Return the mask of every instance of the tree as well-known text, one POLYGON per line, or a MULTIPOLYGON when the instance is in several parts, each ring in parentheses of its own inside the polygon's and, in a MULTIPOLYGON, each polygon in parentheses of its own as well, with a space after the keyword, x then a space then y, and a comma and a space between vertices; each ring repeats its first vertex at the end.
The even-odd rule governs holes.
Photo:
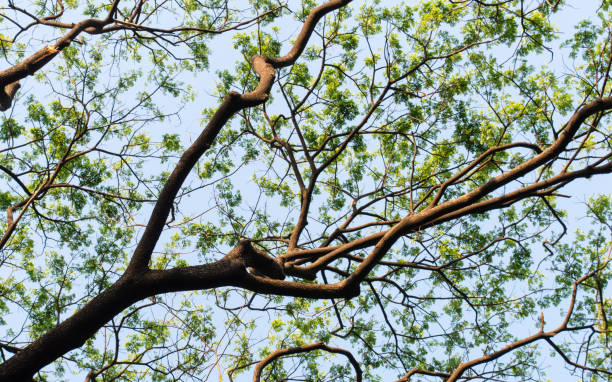
POLYGON ((583 380, 610 379, 610 265, 612 202, 606 185, 612 171, 610 1, 603 0, 573 29, 558 30, 554 21, 569 7, 562 1, 431 0, 405 3, 330 1, 323 3, 242 2, 186 0, 48 0, 17 3, 9 0, 0 12, 3 69, 0 73, 1 209, 6 211, 0 242, 1 381, 84 379, 91 381, 132 380, 194 380, 248 378, 274 380, 539 380, 548 354, 583 380), (580 196, 588 187, 591 197, 577 205, 568 193, 580 196))

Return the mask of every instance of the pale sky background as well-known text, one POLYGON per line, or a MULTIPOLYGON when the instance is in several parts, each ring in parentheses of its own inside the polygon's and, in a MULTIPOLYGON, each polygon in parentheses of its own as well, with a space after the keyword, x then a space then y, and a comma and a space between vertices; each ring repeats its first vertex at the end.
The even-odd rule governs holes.
MULTIPOLYGON (((197 85, 198 95, 196 102, 187 105, 181 114, 181 121, 174 119, 165 128, 175 129, 186 132, 183 137, 190 136, 193 140, 200 132, 202 127, 200 111, 202 107, 208 107, 218 103, 218 98, 211 94, 214 90, 215 72, 233 65, 237 60, 242 59, 240 53, 234 50, 228 35, 215 38, 210 46, 211 53, 210 68, 209 73, 200 73, 191 79, 189 73, 184 76, 185 81, 197 85)), ((569 232, 573 232, 583 224, 581 221, 572 219, 572 215, 582 212, 581 205, 596 192, 605 193, 612 184, 612 179, 610 175, 596 177, 592 180, 580 180, 563 189, 563 193, 572 195, 572 199, 563 199, 559 201, 560 206, 568 211, 570 218, 567 223, 569 232)), ((593 9, 598 6, 598 2, 593 0, 584 1, 567 1, 576 7, 572 10, 566 10, 554 16, 553 21, 559 26, 562 40, 573 33, 573 26, 576 21, 594 15, 593 9)), ((578 377, 572 377, 561 358, 557 357, 553 358, 543 357, 543 364, 549 366, 544 370, 551 381, 578 381, 578 377)), ((555 54, 552 58, 546 53, 541 56, 541 63, 561 72, 568 72, 564 65, 571 66, 571 63, 562 61, 562 54, 555 54)), ((565 313, 565 305, 561 303, 561 312, 552 311, 545 313, 548 328, 556 327, 565 313)), ((248 188, 255 185, 246 178, 241 186, 236 180, 236 187, 240 189, 244 198, 248 198, 248 188)), ((516 333, 517 337, 533 334, 537 328, 527 326, 524 333, 516 333)), ((245 373, 233 380, 238 381, 251 381, 252 373, 245 373)), ((27 79, 24 84, 26 89, 32 89, 37 86, 32 79, 27 79)), ((541 341, 540 346, 543 355, 550 353, 550 347, 541 341)), ((86 375, 80 373, 69 381, 83 381, 86 375)), ((157 248, 162 249, 165 243, 162 236, 157 248)), ((217 373, 213 373, 209 380, 218 380, 217 373)), ((389 375, 385 380, 394 381, 393 377, 389 375)), ((357 8, 360 2, 349 6, 357 8)), ((268 330, 269 326, 264 326, 261 330, 268 330)), ((287 52, 287 44, 282 52, 287 52)), ((167 131, 156 130, 160 134, 167 131)), ((144 213, 143 222, 148 217, 144 213)), ((170 161, 171 165, 177 161, 170 161)), ((188 146, 188 141, 183 143, 188 146)))

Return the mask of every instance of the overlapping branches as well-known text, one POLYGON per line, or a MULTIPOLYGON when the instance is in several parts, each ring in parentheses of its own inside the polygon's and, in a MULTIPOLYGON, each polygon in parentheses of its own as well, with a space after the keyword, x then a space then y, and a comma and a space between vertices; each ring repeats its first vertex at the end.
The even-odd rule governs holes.
POLYGON ((322 350, 328 352, 344 355, 348 359, 355 371, 355 381, 359 382, 362 381, 362 375, 363 373, 359 364, 353 355, 348 350, 335 347, 331 347, 321 342, 313 344, 303 345, 298 347, 276 350, 256 364, 253 376, 253 382, 259 382, 261 379, 262 372, 264 368, 282 357, 303 353, 311 352, 317 350, 322 350))
MULTIPOLYGON (((147 225, 124 276, 109 288, 96 297, 74 315, 53 329, 0 366, 0 377, 5 379, 26 380, 43 367, 68 351, 79 346, 109 320, 125 308, 144 297, 171 291, 212 288, 216 286, 229 285, 235 280, 240 280, 246 272, 245 267, 251 266, 260 267, 260 273, 279 277, 279 272, 270 272, 266 266, 275 262, 257 251, 247 242, 243 242, 220 261, 206 265, 162 271, 151 271, 148 265, 154 248, 169 215, 173 201, 187 176, 198 160, 210 146, 229 118, 242 109, 259 105, 267 100, 275 77, 274 69, 292 65, 303 51, 318 21, 326 14, 347 4, 349 1, 334 0, 313 9, 306 20, 292 49, 286 55, 279 58, 253 56, 253 68, 260 78, 258 86, 252 91, 244 94, 233 92, 227 95, 201 134, 182 156, 160 193, 147 225)), ((111 23, 119 2, 115 0, 105 20, 89 19, 78 24, 52 47, 43 49, 22 63, 1 73, 5 86, 33 73, 51 60, 59 51, 72 42, 77 35, 87 28, 95 26, 98 30, 111 23)))
MULTIPOLYGON (((558 222, 567 230, 552 200, 563 186, 578 179, 612 173, 612 154, 600 124, 612 109, 612 99, 607 81, 611 60, 602 59, 608 69, 563 124, 546 114, 553 140, 527 115, 542 113, 541 101, 532 98, 520 107, 507 107, 484 90, 478 93, 491 110, 497 129, 486 130, 486 117, 465 123, 469 101, 451 89, 471 85, 442 78, 436 87, 425 80, 436 75, 463 59, 479 61, 478 51, 510 39, 506 30, 494 30, 484 38, 449 39, 443 44, 436 44, 433 32, 406 34, 415 52, 409 59, 394 57, 392 44, 401 45, 394 33, 386 33, 381 56, 371 46, 379 41, 370 35, 371 25, 361 25, 370 56, 361 70, 351 74, 349 66, 334 62, 332 46, 342 39, 350 47, 350 33, 340 33, 342 11, 335 22, 322 22, 325 16, 346 6, 351 0, 332 0, 309 11, 288 54, 271 58, 262 53, 251 56, 250 68, 259 78, 249 92, 228 91, 199 136, 180 156, 155 199, 133 197, 57 181, 58 174, 80 157, 94 152, 116 156, 127 164, 122 154, 106 152, 97 145, 74 154, 73 147, 90 130, 77 128, 64 154, 34 189, 21 180, 32 172, 17 174, 5 165, 0 168, 25 196, 7 209, 7 229, 0 241, 1 250, 29 208, 42 217, 35 204, 53 190, 68 188, 110 200, 155 203, 121 278, 24 349, 0 345, 14 355, 0 366, 0 379, 29 380, 38 370, 82 345, 118 314, 141 300, 165 293, 234 287, 255 293, 244 307, 251 308, 254 296, 267 295, 328 299, 339 327, 328 332, 339 339, 357 338, 363 343, 361 322, 350 315, 350 299, 361 295, 378 313, 390 344, 382 355, 373 348, 368 349, 390 367, 403 370, 402 382, 417 374, 452 380, 486 377, 477 367, 495 363, 506 354, 544 339, 570 366, 605 376, 608 371, 573 361, 550 338, 576 329, 604 333, 593 325, 569 327, 579 286, 603 273, 607 262, 574 282, 566 321, 556 329, 538 333, 444 371, 429 365, 411 367, 425 362, 405 349, 405 340, 414 344, 428 337, 451 337, 458 333, 428 334, 415 327, 398 329, 395 323, 412 315, 442 301, 465 303, 473 322, 456 330, 473 332, 497 344, 506 339, 492 335, 493 314, 483 317, 482 311, 504 304, 511 305, 522 298, 482 296, 482 287, 468 288, 462 281, 463 274, 474 276, 474 285, 486 277, 486 267, 511 280, 525 265, 501 266, 490 261, 490 253, 514 253, 512 260, 530 255, 524 243, 536 239, 542 231, 528 234, 516 228, 544 209, 552 214, 551 222, 537 222, 545 229, 558 222), (266 238, 261 234, 249 236, 246 224, 226 236, 233 247, 220 259, 189 266, 154 268, 152 258, 169 221, 174 221, 175 206, 188 177, 207 154, 237 115, 244 129, 225 145, 232 146, 245 137, 253 138, 284 166, 279 187, 296 182, 294 221, 266 238), (525 213, 506 224, 501 212, 499 233, 486 234, 457 228, 469 218, 476 220, 492 211, 501 211, 523 202, 525 213), (456 124, 475 125, 482 129, 482 140, 453 136, 445 129, 453 117, 456 124), (431 227, 452 240, 474 240, 450 255, 431 246, 444 247, 435 235, 423 238, 431 227), (310 42, 321 37, 321 47, 307 52, 310 61, 321 60, 312 77, 299 78, 298 74, 317 66, 295 65, 310 42), (276 83, 279 99, 287 104, 288 115, 274 115, 266 104, 276 83), (350 171, 352 165, 367 168, 372 178, 369 190, 344 178, 364 176, 350 171), (533 142, 508 133, 512 124, 533 124, 533 142), (351 104, 334 83, 345 81, 362 102, 351 104), (334 106, 339 110, 334 127, 320 126, 320 136, 313 132, 313 119, 324 125, 334 106), (340 203, 329 208, 318 196, 323 192, 350 201, 350 207, 340 203), (410 290, 423 283, 422 274, 433 292, 418 294, 410 290), (465 156, 445 154, 461 144, 471 147, 465 156), (338 211, 335 216, 316 215, 316 208, 338 211), (427 105, 419 113, 412 101, 427 105), (390 147, 404 143, 398 155, 390 147), (403 313, 397 314, 388 306, 400 306, 403 313), (594 144, 607 149, 590 153, 594 144), (407 107, 395 116, 393 108, 407 107), (337 175, 344 168, 350 176, 337 175), (440 158, 440 164, 426 166, 440 158), (408 250, 407 240, 416 251, 408 250), (369 156, 365 164, 358 159, 369 156)), ((64 36, 0 74, 0 108, 9 110, 22 79, 39 71, 83 33, 106 34, 122 31, 140 41, 163 41, 170 45, 185 43, 196 36, 246 28, 286 7, 280 5, 244 21, 231 19, 226 2, 209 26, 156 27, 150 24, 155 10, 146 10, 144 1, 137 1, 131 9, 121 10, 118 0, 105 8, 106 16, 70 24, 59 21, 64 15, 64 3, 57 1, 57 13, 40 18, 10 2, 8 9, 31 18, 30 24, 18 25, 19 34, 38 26, 69 30, 64 36)), ((351 352, 319 342, 274 351, 255 365, 254 381, 259 381, 263 368, 282 357, 319 350, 345 355, 361 381, 363 370, 351 352)), ((87 376, 90 382, 122 362, 118 357, 123 320, 110 326, 115 332, 114 355, 87 376)), ((538 43, 542 41, 529 34, 522 8, 519 17, 525 35, 538 43)), ((478 7, 506 7, 509 2, 475 2, 478 7)), ((606 314, 602 285, 598 285, 598 308, 606 314)), ((529 127, 519 126, 522 135, 528 135, 529 127)), ((488 65, 478 64, 482 76, 488 65)), ((213 362, 221 376, 220 361, 213 362)), ((435 312, 424 315, 435 320, 435 312)), ((136 364, 145 352, 135 356, 136 364)), ((521 94, 527 91, 515 84, 521 94)), ((87 117, 80 124, 88 127, 87 117)))
POLYGON ((17 91, 21 85, 19 81, 36 73, 46 65, 64 49, 75 41, 82 32, 92 35, 108 34, 121 31, 130 32, 135 38, 168 41, 175 45, 185 43, 197 36, 223 33, 248 27, 282 8, 282 6, 275 7, 247 20, 235 21, 230 20, 230 12, 227 8, 224 13, 225 17, 214 18, 211 22, 211 27, 189 27, 185 26, 170 28, 162 28, 148 25, 149 21, 154 15, 156 9, 165 6, 159 3, 149 12, 143 7, 147 0, 137 1, 129 12, 125 13, 119 8, 120 0, 114 0, 109 6, 105 17, 100 19, 92 18, 70 23, 58 21, 64 14, 65 9, 62 0, 57 0, 58 12, 49 16, 39 17, 11 1, 6 8, 31 19, 30 23, 22 25, 6 14, 1 15, 12 21, 19 30, 14 36, 12 40, 4 43, 14 43, 21 34, 37 26, 46 26, 68 31, 54 43, 46 46, 9 68, 0 71, 0 111, 5 111, 10 108, 17 91))

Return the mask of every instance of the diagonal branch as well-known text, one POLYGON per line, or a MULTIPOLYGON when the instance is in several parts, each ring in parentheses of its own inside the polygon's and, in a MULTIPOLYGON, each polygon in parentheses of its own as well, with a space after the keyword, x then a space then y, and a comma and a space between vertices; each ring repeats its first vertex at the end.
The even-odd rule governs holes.
POLYGON ((120 0, 114 0, 105 19, 87 19, 75 24, 69 32, 52 45, 48 45, 33 54, 29 57, 17 64, 0 72, 0 111, 8 110, 16 93, 20 86, 19 81, 26 77, 34 74, 48 63, 61 51, 72 43, 78 36, 82 32, 86 30, 93 31, 101 30, 105 26, 111 23, 118 7, 120 0))
MULTIPOLYGON (((278 282, 284 276, 279 266, 275 267, 275 260, 256 250, 247 242, 242 242, 222 259, 209 264, 158 271, 149 270, 149 261, 174 203, 175 197, 198 160, 211 146, 219 132, 230 118, 242 109, 259 105, 267 100, 275 77, 275 69, 292 65, 303 51, 317 23, 324 15, 349 3, 352 0, 332 0, 312 10, 305 22, 295 44, 287 55, 279 58, 271 58, 255 55, 252 60, 253 69, 259 76, 259 85, 252 91, 245 94, 229 92, 200 135, 182 155, 160 193, 144 232, 134 252, 124 275, 116 282, 67 319, 46 333, 0 366, 0 380, 23 381, 29 380, 37 371, 69 351, 79 347, 110 319, 134 303, 147 297, 162 293, 200 289, 208 289, 222 286, 250 284, 257 287, 269 288, 267 281, 278 282), (267 277, 248 274, 246 269, 249 265, 267 277)), ((86 20, 74 28, 46 53, 36 56, 35 64, 17 66, 0 73, 0 84, 12 83, 32 73, 54 57, 60 49, 71 42, 82 30, 93 25, 103 25, 110 20, 86 20)), ((333 294, 343 286, 330 288, 333 294)))
MULTIPOLYGON (((553 330, 546 332, 542 330, 535 334, 512 343, 493 353, 462 363, 455 369, 446 382, 455 382, 462 376, 464 372, 473 367, 481 364, 491 362, 512 351, 532 343, 536 341, 544 339, 555 347, 550 339, 560 333, 566 330, 572 315, 577 296, 578 286, 588 279, 592 277, 606 267, 610 260, 608 258, 600 267, 576 280, 573 284, 569 307, 564 320, 559 327, 553 330)), ((612 374, 609 370, 584 367, 589 371, 610 375, 612 374)), ((575 366, 578 365, 571 363, 575 366)))

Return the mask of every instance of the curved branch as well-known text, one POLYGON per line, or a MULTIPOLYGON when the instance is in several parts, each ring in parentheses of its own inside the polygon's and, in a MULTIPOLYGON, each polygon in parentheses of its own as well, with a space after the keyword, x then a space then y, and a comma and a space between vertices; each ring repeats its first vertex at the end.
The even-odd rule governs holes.
POLYGON ((129 273, 147 271, 151 254, 169 214, 172 203, 184 181, 199 159, 212 144, 220 130, 231 117, 244 108, 257 106, 265 102, 268 98, 275 76, 275 69, 293 64, 297 58, 293 53, 303 51, 319 19, 324 15, 348 3, 352 0, 333 0, 312 10, 310 15, 304 23, 302 30, 289 54, 277 59, 256 55, 252 59, 253 70, 260 76, 258 85, 253 91, 243 94, 232 92, 226 95, 222 103, 196 141, 184 152, 172 173, 169 177, 160 194, 144 233, 134 253, 127 271, 129 273))
POLYGON ((304 23, 295 43, 290 51, 284 56, 276 58, 268 58, 268 62, 275 68, 281 68, 291 65, 299 58, 306 46, 306 44, 310 38, 318 21, 325 15, 350 3, 353 0, 332 0, 313 9, 312 9, 304 23))
POLYGON ((105 19, 87 19, 73 25, 71 30, 54 44, 45 46, 21 62, 11 67, 0 72, 0 111, 4 111, 9 109, 16 93, 20 86, 19 81, 26 77, 34 74, 48 63, 62 50, 71 44, 81 32, 86 31, 98 31, 108 24, 112 23, 113 16, 116 12, 120 0, 114 0, 105 19))
POLYGON ((331 347, 321 342, 319 342, 314 344, 304 345, 292 348, 280 349, 275 351, 259 362, 256 365, 253 377, 253 382, 259 382, 260 380, 262 371, 267 365, 284 356, 309 352, 316 350, 321 350, 346 356, 354 368, 356 375, 355 381, 362 382, 362 371, 359 364, 352 354, 352 353, 344 349, 335 347, 331 347))
MULTIPOLYGON (((466 370, 475 366, 493 361, 514 350, 539 340, 543 339, 552 344, 550 339, 560 333, 566 330, 572 315, 577 296, 578 286, 588 279, 592 277, 607 266, 611 259, 607 259, 600 267, 576 280, 573 285, 569 308, 564 320, 559 327, 553 330, 546 332, 541 329, 538 333, 514 342, 493 353, 462 363, 455 369, 446 382, 455 382, 460 378, 466 370)), ((585 368, 589 371, 612 375, 612 372, 603 369, 585 368)))
MULTIPOLYGON (((255 90, 245 94, 229 92, 200 135, 182 155, 162 189, 126 271, 120 279, 66 320, 59 324, 0 366, 0 380, 15 381, 28 380, 40 369, 69 351, 79 347, 110 319, 135 302, 156 294, 233 285, 248 285, 268 291, 271 286, 282 281, 273 278, 283 278, 282 271, 274 267, 275 260, 242 242, 221 260, 200 266, 176 268, 163 271, 154 271, 149 269, 150 258, 160 236, 177 194, 186 178, 202 155, 210 148, 216 137, 227 121, 240 110, 258 105, 267 100, 275 77, 274 68, 292 65, 304 49, 317 23, 325 14, 347 4, 352 0, 333 0, 312 10, 289 54, 278 59, 259 56, 252 57, 253 69, 259 76, 259 83, 255 90), (245 272, 249 265, 268 277, 262 277, 245 272)), ((14 82, 50 61, 60 49, 51 48, 50 52, 36 57, 35 65, 20 64, 0 74, 0 84, 14 82)), ((70 43, 81 31, 90 26, 103 24, 98 20, 86 20, 76 26, 54 46, 59 48, 70 43)), ((330 288, 332 293, 354 289, 341 283, 330 288)), ((304 288, 300 283, 290 283, 289 288, 300 290, 304 288)))
POLYGON ((18 183, 20 187, 24 190, 27 195, 31 195, 31 192, 26 185, 22 182, 20 178, 8 168, 2 165, 0 165, 0 170, 4 172, 11 178, 18 183))
POLYGON ((449 374, 445 373, 431 371, 419 368, 416 368, 412 369, 406 374, 396 381, 397 382, 406 382, 410 380, 412 376, 419 374, 431 376, 434 376, 442 378, 444 380, 449 377, 449 374))
POLYGON ((58 40, 55 44, 46 46, 12 67, 0 72, 0 87, 4 88, 30 75, 32 75, 53 59, 59 52, 71 44, 78 36, 81 32, 86 31, 90 32, 101 29, 112 22, 114 13, 115 13, 120 0, 114 0, 114 1, 105 19, 87 19, 73 25, 70 31, 58 40))

